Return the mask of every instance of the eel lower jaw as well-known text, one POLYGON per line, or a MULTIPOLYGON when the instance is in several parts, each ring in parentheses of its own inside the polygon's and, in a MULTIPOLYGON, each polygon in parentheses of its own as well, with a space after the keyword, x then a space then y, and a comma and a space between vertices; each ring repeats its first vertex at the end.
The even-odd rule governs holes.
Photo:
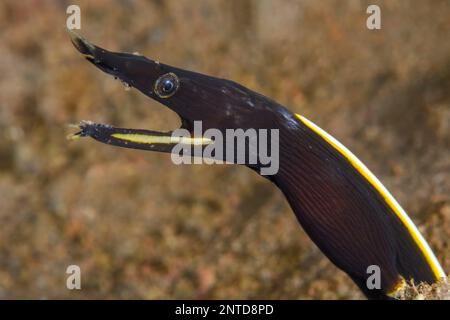
POLYGON ((163 132, 141 129, 136 129, 120 128, 109 125, 97 123, 90 121, 81 121, 79 125, 78 124, 79 131, 68 136, 68 139, 73 140, 83 137, 90 137, 100 142, 112 145, 153 151, 161 151, 166 152, 170 148, 177 144, 194 145, 205 145, 212 144, 213 140, 207 138, 175 135, 173 131, 167 132, 163 132))

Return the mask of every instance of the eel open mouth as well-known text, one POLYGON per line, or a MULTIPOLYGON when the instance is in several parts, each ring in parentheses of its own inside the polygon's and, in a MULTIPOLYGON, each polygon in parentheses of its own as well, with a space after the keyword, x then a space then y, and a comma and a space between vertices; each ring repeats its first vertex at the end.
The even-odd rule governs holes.
MULTIPOLYGON (((127 88, 134 87, 153 99, 158 100, 169 97, 175 93, 179 86, 179 80, 175 74, 166 72, 163 65, 138 54, 110 52, 91 43, 71 30, 68 30, 73 44, 78 51, 91 63, 104 72, 121 81, 127 88)), ((183 136, 174 136, 173 131, 167 132, 159 132, 150 130, 119 128, 104 124, 95 123, 91 121, 82 121, 78 126, 80 131, 68 136, 69 139, 76 139, 80 137, 91 137, 98 141, 108 144, 124 147, 164 152, 170 152, 174 145, 181 144, 194 145, 208 145, 214 142, 210 138, 192 137, 192 124, 178 114, 182 124, 180 129, 185 129, 183 136)))

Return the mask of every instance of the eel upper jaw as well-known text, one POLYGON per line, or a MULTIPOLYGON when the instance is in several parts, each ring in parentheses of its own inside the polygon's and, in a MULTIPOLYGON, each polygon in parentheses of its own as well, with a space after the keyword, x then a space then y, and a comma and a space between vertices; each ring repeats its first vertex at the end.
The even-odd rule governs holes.
POLYGON ((91 63, 102 71, 115 77, 126 83, 127 85, 132 86, 135 81, 127 76, 127 75, 119 69, 126 69, 126 61, 123 60, 128 56, 133 56, 132 54, 111 52, 104 49, 93 44, 73 31, 72 30, 68 30, 72 43, 77 50, 91 63))

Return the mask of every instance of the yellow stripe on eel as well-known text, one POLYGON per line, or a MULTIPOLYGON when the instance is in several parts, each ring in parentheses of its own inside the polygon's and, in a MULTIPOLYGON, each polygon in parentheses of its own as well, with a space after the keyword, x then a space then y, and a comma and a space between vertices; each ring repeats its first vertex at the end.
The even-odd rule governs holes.
POLYGON ((213 143, 213 140, 206 138, 199 137, 190 138, 192 137, 172 136, 156 136, 141 134, 132 133, 128 134, 124 133, 115 133, 110 136, 118 139, 126 141, 144 144, 176 144, 199 145, 207 145, 213 143))
POLYGON ((389 206, 401 221, 412 237, 426 259, 436 278, 436 280, 447 277, 431 249, 413 222, 400 205, 381 182, 376 177, 356 156, 336 139, 312 122, 299 114, 295 115, 308 127, 321 137, 346 158, 361 175, 375 188, 384 199, 389 206))

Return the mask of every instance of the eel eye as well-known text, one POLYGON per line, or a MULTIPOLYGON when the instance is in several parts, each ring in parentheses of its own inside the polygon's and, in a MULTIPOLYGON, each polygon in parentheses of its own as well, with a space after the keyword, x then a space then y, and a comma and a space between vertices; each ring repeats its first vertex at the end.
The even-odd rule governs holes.
POLYGON ((158 78, 156 82, 155 81, 154 92, 161 98, 166 98, 170 97, 176 92, 179 87, 179 80, 177 76, 173 73, 167 73, 158 78))

